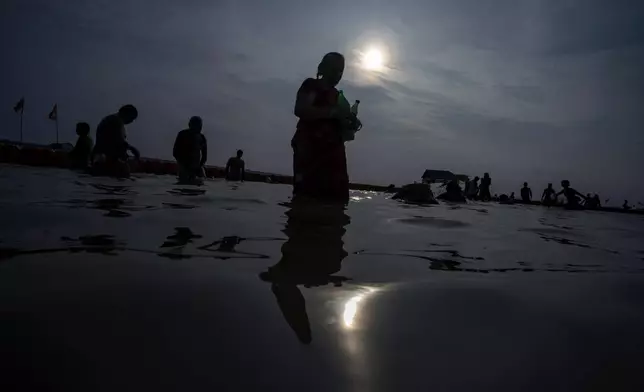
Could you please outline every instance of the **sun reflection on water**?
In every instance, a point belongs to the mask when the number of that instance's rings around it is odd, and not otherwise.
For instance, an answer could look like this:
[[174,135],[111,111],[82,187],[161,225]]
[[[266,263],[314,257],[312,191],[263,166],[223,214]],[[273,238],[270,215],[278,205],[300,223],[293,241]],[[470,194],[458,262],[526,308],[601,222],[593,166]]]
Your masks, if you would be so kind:
[[345,327],[350,328],[354,326],[354,324],[358,309],[358,306],[361,301],[371,294],[376,291],[374,288],[367,288],[367,290],[350,298],[344,305],[343,320]]

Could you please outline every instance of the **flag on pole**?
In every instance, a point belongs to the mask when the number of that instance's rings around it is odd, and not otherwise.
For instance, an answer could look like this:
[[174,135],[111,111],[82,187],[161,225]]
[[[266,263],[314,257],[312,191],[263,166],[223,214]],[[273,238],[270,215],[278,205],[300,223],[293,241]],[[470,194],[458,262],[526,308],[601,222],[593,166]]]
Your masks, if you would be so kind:
[[58,115],[57,114],[57,104],[55,104],[53,108],[47,117],[51,120],[57,120]]
[[21,113],[24,111],[24,107],[25,101],[23,96],[14,106],[14,112],[23,114]]

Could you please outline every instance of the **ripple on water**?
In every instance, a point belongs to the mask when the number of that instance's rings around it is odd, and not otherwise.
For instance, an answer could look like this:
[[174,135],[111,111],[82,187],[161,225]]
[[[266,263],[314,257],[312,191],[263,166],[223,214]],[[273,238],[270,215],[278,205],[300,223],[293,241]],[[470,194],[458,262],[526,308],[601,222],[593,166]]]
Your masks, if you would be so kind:
[[180,196],[198,196],[202,195],[206,193],[205,189],[183,188],[175,188],[171,190],[166,191],[170,194]]
[[[132,190],[130,186],[112,185],[108,185],[96,183],[89,183],[88,185],[100,191],[100,194],[119,195],[136,195],[137,193],[136,191]],[[76,182],[77,185],[86,185],[79,182]]]
[[57,253],[76,253],[80,252],[97,253],[113,256],[125,251],[148,253],[171,259],[208,258],[223,260],[234,259],[269,259],[268,255],[255,252],[247,252],[236,248],[243,242],[284,241],[284,238],[264,237],[250,237],[246,238],[235,236],[227,236],[214,241],[206,241],[202,244],[194,243],[204,237],[194,233],[190,228],[182,227],[177,227],[174,234],[168,236],[158,249],[146,249],[129,246],[126,242],[108,234],[86,235],[76,238],[64,236],[60,238],[61,245],[56,247],[31,249],[27,248],[0,247],[0,260],[6,260],[25,255],[41,255]]
[[100,210],[105,212],[104,216],[109,217],[130,217],[132,212],[138,212],[148,210],[153,210],[158,208],[151,205],[135,205],[132,200],[120,198],[106,198],[104,199],[87,200],[85,199],[71,199],[66,201],[54,203],[43,203],[50,205],[59,205],[70,208],[84,208]]
[[163,202],[162,205],[167,208],[174,209],[193,209],[198,207],[199,206],[185,204],[175,203]]
[[551,227],[539,227],[537,228],[519,228],[518,231],[521,232],[530,232],[535,233],[539,235],[546,235],[550,234],[557,235],[577,236],[578,235],[568,229],[557,228]]
[[[463,255],[456,250],[450,249],[433,249],[412,250],[405,250],[394,252],[374,252],[366,250],[361,250],[353,253],[357,255],[386,256],[399,256],[405,258],[413,258],[428,261],[430,270],[437,271],[477,273],[487,274],[492,273],[525,272],[554,272],[577,273],[594,273],[619,272],[642,273],[644,269],[610,269],[600,264],[574,263],[570,263],[559,266],[547,263],[539,267],[535,266],[531,263],[522,261],[516,261],[516,266],[490,268],[479,264],[486,259],[480,257]],[[437,255],[427,255],[432,253]],[[565,240],[564,243],[568,244]]]
[[431,227],[442,228],[458,228],[470,226],[469,224],[461,221],[432,217],[415,216],[412,218],[404,218],[398,219],[399,222],[414,225]]

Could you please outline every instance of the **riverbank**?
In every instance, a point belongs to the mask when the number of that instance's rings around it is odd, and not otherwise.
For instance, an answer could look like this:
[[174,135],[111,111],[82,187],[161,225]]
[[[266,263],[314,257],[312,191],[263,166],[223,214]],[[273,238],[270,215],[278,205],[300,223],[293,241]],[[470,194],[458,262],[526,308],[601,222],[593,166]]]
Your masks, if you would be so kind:
[[[7,140],[0,140],[0,163],[19,164],[21,165],[66,168],[70,167],[68,152],[71,148],[69,144],[49,145],[42,145],[30,143],[24,143]],[[131,173],[145,173],[161,175],[176,175],[179,170],[175,161],[143,157],[138,160],[133,160],[129,162]],[[246,170],[245,181],[285,184],[290,185],[293,181],[292,176],[251,170]],[[354,190],[382,192],[389,188],[382,186],[367,184],[351,183],[350,188]],[[209,166],[204,167],[208,178],[224,178],[225,167]]]

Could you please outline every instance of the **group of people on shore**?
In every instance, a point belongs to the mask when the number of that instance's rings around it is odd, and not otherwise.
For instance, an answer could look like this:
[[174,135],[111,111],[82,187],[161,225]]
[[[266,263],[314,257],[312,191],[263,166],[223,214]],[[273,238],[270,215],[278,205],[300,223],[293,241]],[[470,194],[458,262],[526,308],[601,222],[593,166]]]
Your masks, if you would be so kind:
[[[543,190],[540,201],[542,205],[549,206],[557,205],[559,196],[563,195],[566,201],[565,206],[569,208],[577,208],[596,209],[601,207],[601,201],[598,194],[591,196],[590,194],[584,195],[570,186],[570,181],[566,180],[562,180],[561,183],[562,189],[558,192],[555,191],[552,183],[549,183],[547,187]],[[520,192],[522,202],[527,203],[532,203],[532,191],[527,182],[524,182]],[[514,200],[514,193],[512,193],[509,200]]]
[[[138,111],[134,105],[123,105],[118,112],[103,118],[97,127],[95,145],[90,135],[90,125],[84,121],[76,124],[77,142],[69,154],[71,162],[73,168],[88,170],[93,174],[120,177],[129,177],[129,166],[127,162],[130,152],[135,159],[141,158],[138,149],[127,142],[125,126],[130,124],[138,118]],[[189,119],[188,128],[181,131],[177,134],[173,149],[173,155],[177,162],[179,181],[188,183],[194,182],[205,176],[204,166],[208,160],[207,138],[202,134],[203,122],[201,118],[196,115]],[[243,150],[238,150],[236,156],[229,159],[227,163],[225,172],[227,180],[236,181],[243,181],[245,173],[245,164],[242,158]]]
[[[558,192],[555,191],[552,183],[549,183],[542,193],[540,203],[546,206],[553,206],[559,204],[559,196],[563,195],[565,198],[565,206],[569,208],[577,208],[594,209],[601,208],[601,200],[598,194],[591,195],[591,194],[584,195],[570,186],[570,181],[564,180],[560,182],[562,189]],[[513,203],[517,201],[513,191],[509,196],[505,194],[490,196],[490,189],[491,179],[488,173],[485,173],[480,185],[478,175],[472,180],[466,181],[465,185],[464,196],[470,200],[489,201],[493,200],[503,203]],[[520,191],[520,201],[524,203],[533,203],[533,192],[526,181]],[[623,208],[630,208],[626,200]]]
[[490,191],[492,180],[489,173],[484,173],[482,180],[476,175],[473,180],[466,181],[464,193],[466,198],[472,200],[491,201],[493,198]]
[[[566,199],[566,207],[575,207],[598,208],[602,206],[598,195],[590,196],[590,194],[585,196],[570,186],[570,182],[564,179],[561,183],[562,189],[557,193],[550,182],[543,192],[540,200],[543,205],[549,206],[556,205],[560,195],[564,195]],[[503,194],[499,196],[490,197],[489,184],[491,184],[491,180],[488,173],[485,173],[480,187],[478,183],[479,179],[478,175],[472,180],[466,182],[465,189],[465,194],[468,199],[473,200],[488,201],[493,200],[505,203],[514,203],[516,200],[514,191],[509,195]],[[528,203],[532,203],[533,192],[525,181],[520,191],[521,202]]]

